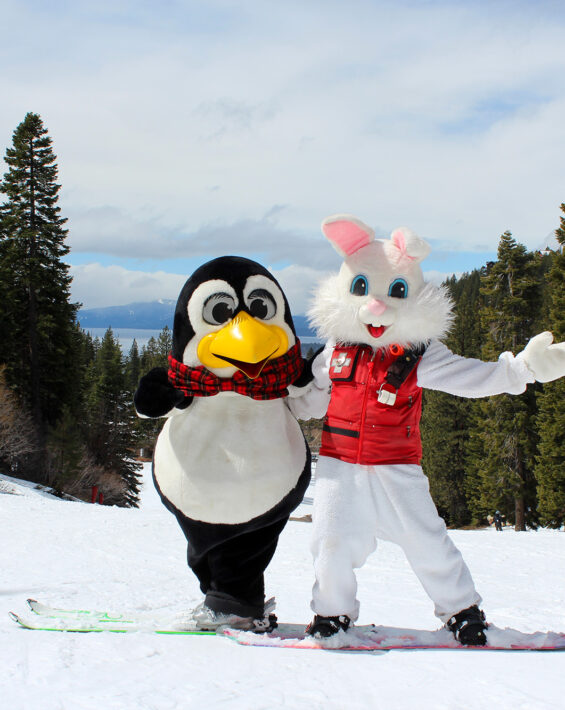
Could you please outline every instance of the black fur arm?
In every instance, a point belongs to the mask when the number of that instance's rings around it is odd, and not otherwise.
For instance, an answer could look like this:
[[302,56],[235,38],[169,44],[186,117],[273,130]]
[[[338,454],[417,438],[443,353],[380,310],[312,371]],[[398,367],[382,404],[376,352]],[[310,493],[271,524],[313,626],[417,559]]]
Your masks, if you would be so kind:
[[185,409],[191,402],[193,397],[187,397],[169,382],[166,368],[152,368],[140,381],[134,396],[134,404],[138,414],[145,417],[154,418],[165,416],[174,408]]
[[324,346],[322,346],[309,358],[304,360],[304,368],[301,374],[292,384],[296,387],[304,387],[308,385],[313,379],[312,366],[314,361],[319,354],[324,350]]

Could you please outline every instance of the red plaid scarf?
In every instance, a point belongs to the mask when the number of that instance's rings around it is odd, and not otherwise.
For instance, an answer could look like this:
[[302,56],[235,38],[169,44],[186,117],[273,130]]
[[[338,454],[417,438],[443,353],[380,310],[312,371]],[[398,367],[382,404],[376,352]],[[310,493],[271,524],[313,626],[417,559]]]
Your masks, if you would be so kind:
[[231,378],[220,378],[204,367],[190,367],[175,359],[169,353],[169,365],[168,376],[169,380],[174,387],[180,390],[187,396],[199,397],[212,396],[224,391],[231,391],[248,396],[256,400],[270,400],[284,397],[288,395],[287,387],[299,377],[304,367],[304,361],[301,355],[300,343],[297,338],[295,345],[283,355],[267,362],[259,376],[253,379],[248,378],[243,372],[237,370]]

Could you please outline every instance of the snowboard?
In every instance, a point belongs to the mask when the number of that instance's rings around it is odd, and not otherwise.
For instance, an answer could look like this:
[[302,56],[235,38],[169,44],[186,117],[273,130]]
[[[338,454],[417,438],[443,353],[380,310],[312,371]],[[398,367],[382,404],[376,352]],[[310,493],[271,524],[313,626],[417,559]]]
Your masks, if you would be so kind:
[[470,651],[565,651],[565,633],[553,632],[544,632],[524,633],[511,628],[501,629],[489,624],[486,646],[464,646],[457,642],[450,631],[444,628],[432,631],[371,625],[367,626],[351,627],[347,632],[341,631],[329,638],[316,638],[305,635],[305,625],[281,623],[275,630],[267,634],[259,634],[233,629],[224,629],[225,636],[241,645],[248,646],[353,652],[358,651],[382,652],[396,650],[424,650],[428,649]]

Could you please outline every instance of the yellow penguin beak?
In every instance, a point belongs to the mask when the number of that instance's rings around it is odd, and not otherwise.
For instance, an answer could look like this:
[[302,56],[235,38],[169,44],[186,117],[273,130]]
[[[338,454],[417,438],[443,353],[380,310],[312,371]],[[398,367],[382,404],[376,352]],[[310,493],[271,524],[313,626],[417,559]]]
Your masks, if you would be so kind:
[[224,368],[231,365],[242,371],[248,378],[253,379],[259,375],[268,360],[281,356],[288,350],[288,338],[285,332],[279,326],[269,325],[254,318],[244,312],[240,312],[221,329],[203,337],[198,344],[197,354],[200,361],[206,368]]

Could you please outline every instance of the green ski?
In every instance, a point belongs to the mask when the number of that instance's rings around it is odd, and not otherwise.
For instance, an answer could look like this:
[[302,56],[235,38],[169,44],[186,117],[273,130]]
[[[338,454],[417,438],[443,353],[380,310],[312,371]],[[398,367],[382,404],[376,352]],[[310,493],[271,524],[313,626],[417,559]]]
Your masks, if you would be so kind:
[[190,622],[186,623],[172,617],[160,619],[146,615],[124,614],[102,611],[79,609],[63,609],[49,606],[28,598],[27,603],[33,614],[33,618],[26,618],[10,611],[10,617],[23,628],[35,630],[79,632],[85,633],[109,631],[115,633],[125,633],[139,631],[146,631],[159,634],[178,635],[215,635],[217,631],[190,628]]

